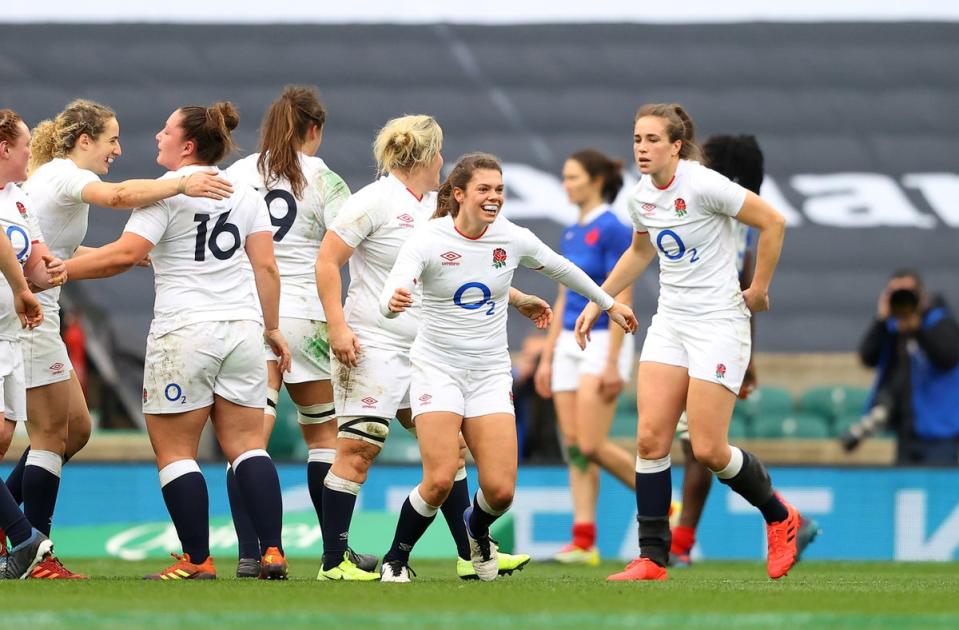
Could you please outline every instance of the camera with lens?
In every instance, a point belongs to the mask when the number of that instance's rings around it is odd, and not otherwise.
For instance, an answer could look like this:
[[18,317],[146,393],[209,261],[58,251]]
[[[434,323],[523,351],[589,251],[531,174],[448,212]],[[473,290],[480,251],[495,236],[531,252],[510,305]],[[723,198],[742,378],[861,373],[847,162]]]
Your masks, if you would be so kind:
[[889,297],[889,301],[890,313],[893,317],[900,318],[908,317],[916,312],[919,306],[920,298],[919,294],[916,290],[907,288],[901,288],[892,291]]

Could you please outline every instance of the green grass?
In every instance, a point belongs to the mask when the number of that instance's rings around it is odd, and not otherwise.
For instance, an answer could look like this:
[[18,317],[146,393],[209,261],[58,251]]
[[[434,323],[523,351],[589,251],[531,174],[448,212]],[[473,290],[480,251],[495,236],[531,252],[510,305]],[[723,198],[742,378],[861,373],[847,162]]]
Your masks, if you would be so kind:
[[[144,582],[136,577],[163,568],[154,561],[130,563],[111,560],[69,561],[68,566],[97,578],[86,582],[0,582],[1,628],[128,629],[300,629],[438,628],[457,630],[496,630],[507,628],[555,630],[604,628],[733,629],[959,628],[959,569],[953,564],[833,563],[806,562],[796,567],[788,577],[775,582],[766,578],[763,564],[709,562],[684,570],[672,570],[668,583],[605,584],[604,577],[623,565],[609,563],[597,568],[572,568],[537,562],[519,574],[490,583],[463,582],[455,578],[453,562],[422,561],[412,564],[419,574],[414,585],[393,585],[315,582],[316,562],[296,561],[290,582],[239,581],[231,578],[210,582]],[[223,578],[232,574],[234,564],[223,559],[218,564]]]

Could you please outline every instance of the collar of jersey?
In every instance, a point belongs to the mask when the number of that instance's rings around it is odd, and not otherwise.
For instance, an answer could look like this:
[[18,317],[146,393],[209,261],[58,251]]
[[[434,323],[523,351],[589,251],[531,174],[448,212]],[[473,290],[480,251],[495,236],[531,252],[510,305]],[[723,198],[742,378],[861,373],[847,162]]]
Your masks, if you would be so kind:
[[486,226],[481,234],[475,237],[471,237],[463,233],[459,230],[455,224],[455,222],[451,220],[452,227],[458,235],[468,240],[472,241],[476,241],[482,238],[488,231],[490,226],[488,225]]
[[606,204],[602,204],[589,212],[577,222],[577,225],[582,226],[588,225],[597,219],[608,210],[611,208]]
[[403,190],[407,194],[411,195],[420,204],[426,196],[426,194],[419,197],[401,181],[391,173],[388,173],[384,178],[389,181],[391,185]]

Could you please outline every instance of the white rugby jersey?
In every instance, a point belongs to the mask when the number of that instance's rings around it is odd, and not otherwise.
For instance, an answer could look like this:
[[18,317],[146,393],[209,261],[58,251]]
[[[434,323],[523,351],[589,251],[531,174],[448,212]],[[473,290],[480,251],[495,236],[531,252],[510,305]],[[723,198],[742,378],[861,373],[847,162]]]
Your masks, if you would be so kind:
[[[380,312],[389,318],[388,303],[396,288],[420,286],[422,293],[422,324],[411,349],[411,358],[472,369],[509,369],[511,364],[507,344],[507,316],[509,292],[514,271],[520,265],[538,270],[598,304],[605,311],[615,302],[581,270],[547,246],[529,230],[500,217],[479,237],[473,240],[456,231],[452,217],[446,216],[429,222],[418,230],[403,248],[380,296]],[[421,299],[414,294],[414,305]]]
[[[16,184],[8,183],[0,191],[0,226],[11,243],[14,252],[22,267],[31,255],[33,245],[44,240],[35,216],[28,209],[31,199]],[[9,341],[17,341],[21,325],[14,308],[13,294],[9,284],[4,276],[0,273],[0,340]]]
[[431,192],[419,199],[396,177],[388,175],[366,186],[351,196],[342,207],[330,229],[355,250],[349,262],[350,283],[344,308],[344,313],[347,323],[357,336],[361,344],[379,348],[405,351],[409,349],[416,335],[419,321],[419,309],[414,307],[393,320],[382,317],[379,307],[379,297],[400,250],[418,225],[429,220],[436,208],[436,194]]
[[745,201],[746,189],[695,161],[680,160],[673,180],[663,189],[657,188],[649,175],[644,175],[630,193],[628,207],[634,228],[640,232],[649,232],[650,240],[658,252],[660,267],[660,290],[658,311],[665,314],[688,317],[703,316],[721,316],[725,313],[748,314],[742,296],[737,273],[737,242],[734,219]]
[[[24,184],[24,190],[29,194],[31,212],[36,215],[41,230],[46,237],[46,244],[53,255],[64,260],[71,258],[84,239],[87,232],[89,205],[82,200],[82,190],[88,183],[101,181],[99,176],[91,171],[79,168],[72,160],[65,158],[54,158],[37,169]],[[58,309],[60,287],[55,287],[41,293],[37,297],[45,311]]]
[[[252,233],[272,231],[264,199],[250,187],[236,183],[231,197],[219,201],[178,195],[133,211],[124,230],[143,237],[156,245],[150,254],[154,271],[156,296],[151,331],[160,335],[188,324],[203,321],[261,320],[258,297],[249,276],[244,248],[247,236]],[[180,177],[212,167],[192,165],[164,174],[163,179]]]
[[236,162],[225,171],[230,178],[254,187],[264,197],[269,210],[269,218],[273,228],[274,251],[282,282],[279,315],[286,317],[326,321],[316,284],[315,264],[321,241],[340,208],[349,196],[350,192],[347,184],[318,157],[299,154],[301,168],[306,180],[306,186],[298,199],[294,196],[289,182],[284,179],[267,188],[257,167],[259,153],[255,153]]

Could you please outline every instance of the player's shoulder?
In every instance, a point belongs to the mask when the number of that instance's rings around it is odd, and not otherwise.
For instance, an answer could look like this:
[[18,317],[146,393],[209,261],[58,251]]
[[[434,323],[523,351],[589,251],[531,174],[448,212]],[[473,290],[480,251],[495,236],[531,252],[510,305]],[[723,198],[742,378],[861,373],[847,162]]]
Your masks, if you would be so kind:
[[257,164],[260,153],[253,153],[236,161],[231,165],[223,170],[224,175],[232,182],[242,181],[253,185],[260,180]]

